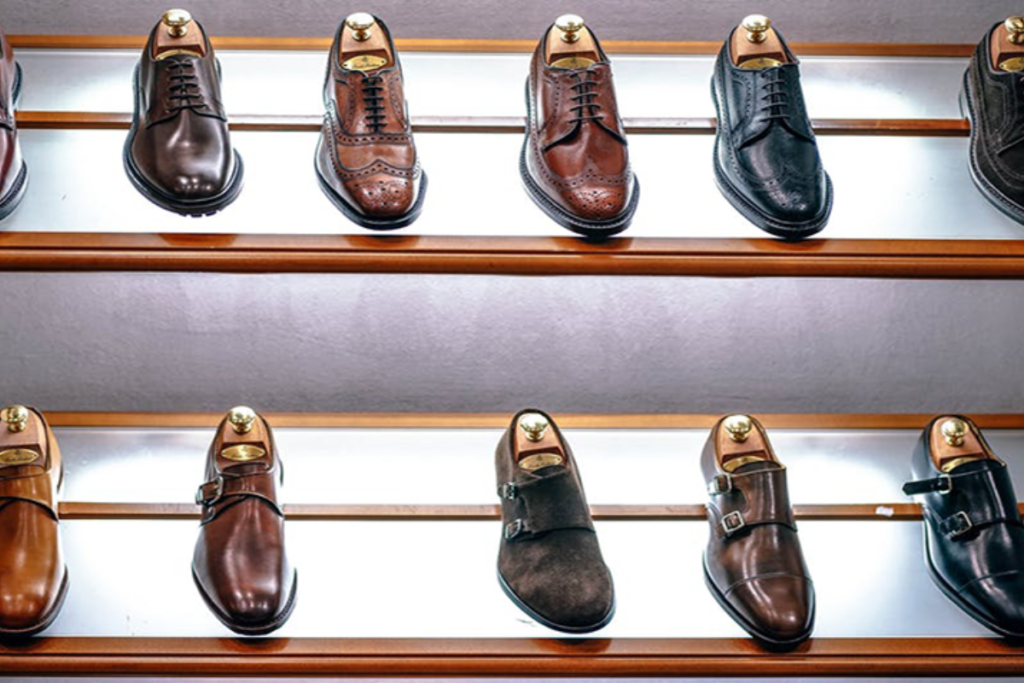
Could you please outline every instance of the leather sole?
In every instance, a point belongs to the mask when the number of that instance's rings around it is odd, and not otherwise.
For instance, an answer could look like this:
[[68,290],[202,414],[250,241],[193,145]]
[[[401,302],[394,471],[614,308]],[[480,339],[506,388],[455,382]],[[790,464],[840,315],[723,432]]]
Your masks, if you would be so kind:
[[[830,176],[825,171],[826,185],[826,205],[822,215],[808,221],[796,223],[778,220],[763,212],[745,197],[728,179],[720,166],[718,156],[718,147],[722,143],[720,125],[716,125],[716,134],[713,161],[716,184],[723,195],[736,210],[759,229],[781,238],[791,240],[805,239],[818,233],[827,225],[832,211],[834,192]],[[712,80],[712,94],[716,109],[716,121],[722,121],[722,109],[719,99],[718,74]]]
[[706,567],[706,556],[702,562],[702,568],[706,585],[714,598],[723,609],[740,627],[766,647],[770,649],[786,650],[794,648],[807,640],[812,635],[815,619],[815,605],[811,605],[811,615],[809,628],[797,638],[788,640],[780,640],[759,629],[735,609],[713,581]]
[[391,219],[381,219],[369,217],[361,213],[334,190],[321,174],[318,165],[314,162],[317,178],[321,188],[330,201],[351,221],[365,228],[380,231],[386,231],[398,229],[408,226],[418,218],[422,210],[428,182],[426,173],[421,170],[421,178],[417,197],[409,211],[402,215]]
[[27,638],[42,632],[50,626],[59,614],[66,598],[69,582],[68,570],[65,566],[64,574],[57,599],[54,605],[37,624],[31,626],[24,629],[6,629],[0,628],[0,639],[10,639]]
[[626,230],[631,223],[639,202],[640,186],[635,174],[632,175],[631,197],[628,205],[619,215],[606,220],[595,221],[579,217],[566,210],[549,197],[530,175],[527,163],[527,155],[529,147],[529,122],[533,120],[532,102],[528,80],[526,86],[526,101],[528,113],[527,130],[520,156],[519,170],[527,193],[537,206],[555,222],[575,233],[594,239],[601,239],[613,236]]
[[497,574],[499,583],[503,591],[516,606],[537,622],[551,629],[567,633],[582,634],[596,631],[606,626],[613,619],[616,609],[614,597],[610,611],[598,623],[582,626],[571,626],[559,624],[544,617],[535,611],[519,598],[505,580],[499,568]]
[[1024,224],[1024,208],[1007,197],[1001,192],[982,175],[977,159],[979,142],[978,129],[976,124],[977,116],[974,110],[974,102],[968,70],[964,75],[962,87],[959,100],[961,113],[968,121],[970,125],[969,164],[970,174],[974,183],[983,196],[993,205],[1003,213],[1017,222]]
[[[15,211],[23,199],[27,191],[28,181],[28,166],[23,160],[14,183],[6,196],[0,199],[0,221]],[[20,64],[16,64],[15,79],[12,91],[15,111],[17,108],[20,98],[23,79],[23,73]]]
[[297,571],[293,571],[293,579],[291,591],[282,612],[267,622],[259,623],[239,623],[220,610],[209,597],[193,568],[192,576],[200,594],[207,606],[217,619],[228,628],[235,632],[243,635],[252,636],[266,635],[280,628],[290,617],[295,607],[297,588]]

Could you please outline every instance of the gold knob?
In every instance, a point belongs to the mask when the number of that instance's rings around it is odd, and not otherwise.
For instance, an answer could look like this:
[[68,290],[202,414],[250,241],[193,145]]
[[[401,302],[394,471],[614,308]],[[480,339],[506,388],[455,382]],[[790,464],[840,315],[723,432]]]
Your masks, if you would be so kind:
[[723,423],[723,427],[733,441],[742,443],[748,439],[749,435],[753,428],[753,423],[751,417],[744,415],[734,415],[726,418]]
[[257,416],[254,410],[246,406],[238,406],[231,409],[228,414],[228,420],[235,432],[239,434],[244,434],[249,433],[252,429]]
[[187,34],[189,25],[192,21],[192,16],[188,11],[180,9],[171,9],[164,13],[162,17],[162,21],[168,28],[168,32],[172,37],[181,38]]
[[957,419],[948,419],[941,426],[941,431],[948,445],[958,447],[963,445],[968,431],[968,426],[964,421]]
[[558,17],[555,22],[555,26],[562,32],[561,39],[567,43],[576,43],[579,39],[579,32],[585,27],[585,23],[582,17],[572,14],[567,14]]
[[1004,27],[1008,34],[1008,40],[1014,44],[1020,44],[1024,43],[1024,17],[1018,16],[1010,16],[1004,23]]
[[371,28],[375,23],[375,19],[371,14],[363,12],[357,12],[350,15],[346,18],[346,26],[354,32],[354,38],[358,41],[367,41],[371,36]]
[[9,432],[15,433],[25,431],[29,417],[29,412],[26,407],[19,405],[13,405],[4,409],[2,417],[7,423],[7,428]]
[[772,24],[769,18],[763,15],[755,14],[745,17],[742,23],[742,27],[746,32],[746,38],[753,43],[763,43],[767,38],[767,33],[771,28]]
[[544,438],[546,431],[549,426],[549,421],[544,415],[537,413],[526,413],[520,417],[519,422],[520,427],[525,433],[527,440],[534,442],[539,442]]

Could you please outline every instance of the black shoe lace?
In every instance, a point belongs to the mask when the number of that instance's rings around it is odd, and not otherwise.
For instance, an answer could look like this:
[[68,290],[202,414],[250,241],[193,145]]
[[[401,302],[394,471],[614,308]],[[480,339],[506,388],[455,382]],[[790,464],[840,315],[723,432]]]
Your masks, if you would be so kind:
[[763,93],[760,99],[762,103],[759,110],[765,120],[786,119],[789,115],[788,109],[789,105],[789,93],[784,90],[785,83],[783,71],[778,68],[771,68],[761,72],[764,78],[761,87]]
[[205,97],[201,90],[195,70],[194,60],[187,58],[173,59],[168,61],[169,77],[169,92],[168,97],[170,101],[169,111],[175,113],[186,109],[195,110],[206,106]]
[[[588,69],[583,71],[574,71],[572,75],[575,80],[571,85],[572,89],[577,93],[570,98],[577,103],[569,108],[573,113],[573,117],[569,122],[573,124],[587,120],[602,121],[605,115],[599,113],[602,106],[594,101],[598,94],[595,90],[597,84],[596,73]],[[584,73],[587,78],[582,78]]]
[[386,126],[385,114],[382,79],[380,75],[374,75],[364,74],[362,85],[363,100],[367,110],[366,119],[372,133],[378,133]]

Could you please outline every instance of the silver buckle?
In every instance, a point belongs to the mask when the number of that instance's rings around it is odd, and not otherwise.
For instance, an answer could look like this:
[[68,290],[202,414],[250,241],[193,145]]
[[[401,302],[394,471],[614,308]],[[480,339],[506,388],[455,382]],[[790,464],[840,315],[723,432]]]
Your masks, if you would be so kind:
[[939,482],[936,486],[936,492],[942,495],[947,495],[951,493],[953,489],[952,480],[951,476],[947,474],[943,474],[938,477]]
[[714,476],[708,484],[708,490],[711,495],[721,495],[727,493],[732,490],[732,477],[727,474],[720,474]]
[[499,490],[499,496],[503,499],[512,500],[516,498],[517,494],[517,485],[513,482],[510,482],[503,484]]
[[521,533],[523,528],[523,523],[522,519],[517,519],[505,526],[505,539],[509,540],[513,539]]
[[722,517],[720,524],[724,534],[727,538],[745,527],[745,521],[742,514],[738,511],[734,511]]
[[955,539],[969,532],[974,526],[967,512],[963,511],[959,511],[951,518],[957,521],[956,528],[950,531],[949,536],[951,539]]
[[[212,505],[222,498],[224,486],[224,480],[222,476],[218,475],[215,479],[210,482],[206,482],[199,487],[196,494],[196,504],[206,506]],[[211,484],[215,485],[215,495],[208,499],[205,495],[205,489]]]

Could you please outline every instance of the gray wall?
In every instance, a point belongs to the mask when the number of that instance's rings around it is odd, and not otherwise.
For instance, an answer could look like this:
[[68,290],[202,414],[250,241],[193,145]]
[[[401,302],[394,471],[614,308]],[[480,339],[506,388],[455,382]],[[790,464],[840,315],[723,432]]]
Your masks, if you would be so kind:
[[[580,12],[605,39],[692,40],[720,40],[746,14],[757,11],[769,14],[790,40],[824,42],[933,42],[976,43],[991,24],[1024,9],[1018,0],[720,0],[575,0],[561,3],[544,0],[484,0],[437,2],[401,0],[366,0],[362,2],[330,2],[323,0],[195,0],[184,3],[214,34],[256,36],[326,36],[345,14],[358,10],[373,11],[389,22],[395,35],[416,38],[537,38],[555,15],[567,11]],[[0,4],[0,21],[8,33],[20,34],[139,34],[147,31],[172,0],[3,0]]]
[[1020,316],[1024,282],[654,278],[160,274],[97,273],[62,274],[0,273],[0,401],[28,402],[49,410],[221,410],[240,401],[279,411],[510,411],[533,403],[554,411],[637,412],[1020,412],[1024,407],[1024,316]]

